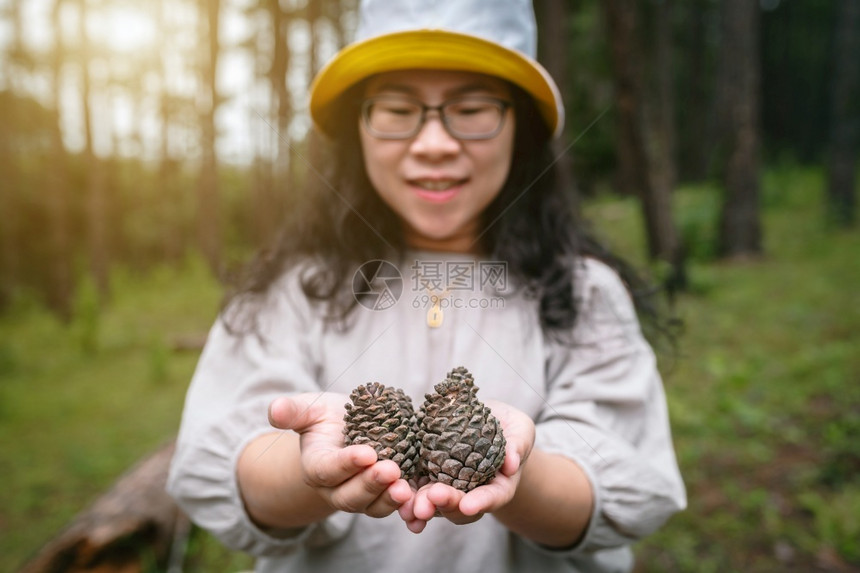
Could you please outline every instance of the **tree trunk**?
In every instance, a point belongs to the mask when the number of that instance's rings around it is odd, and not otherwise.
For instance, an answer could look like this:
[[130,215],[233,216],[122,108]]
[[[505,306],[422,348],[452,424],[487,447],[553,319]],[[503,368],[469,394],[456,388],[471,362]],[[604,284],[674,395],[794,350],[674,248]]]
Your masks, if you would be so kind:
[[[168,78],[168,56],[170,32],[165,14],[165,3],[170,0],[156,0],[156,23],[159,36],[159,44],[162,48],[158,55],[157,73],[160,79],[159,110],[159,127],[160,133],[158,167],[156,178],[159,191],[163,198],[170,198],[176,175],[176,163],[171,156],[170,147],[170,130],[173,114],[171,96]],[[183,243],[175,214],[177,208],[173,201],[161,200],[157,208],[162,221],[162,232],[160,236],[160,250],[165,259],[179,262],[183,253]]]
[[88,251],[91,274],[97,288],[101,301],[107,300],[109,294],[109,257],[107,243],[107,234],[106,171],[105,166],[95,152],[93,138],[93,117],[90,99],[91,95],[90,76],[90,53],[87,26],[88,0],[79,0],[80,69],[81,89],[81,107],[83,114],[85,145],[84,153],[86,170],[87,202],[86,212]]
[[712,134],[715,127],[709,119],[713,117],[714,99],[711,92],[713,57],[710,47],[711,26],[709,22],[712,18],[714,10],[710,0],[694,0],[690,2],[673,4],[676,8],[682,11],[689,26],[684,29],[684,53],[679,53],[679,57],[685,59],[689,74],[684,89],[684,101],[682,107],[678,108],[683,145],[676,150],[680,154],[681,177],[696,180],[705,180],[711,173],[711,157],[715,147]]
[[[310,37],[309,50],[307,57],[311,79],[315,76],[321,66],[319,55],[319,38],[317,32],[318,22],[323,15],[324,8],[332,8],[331,3],[310,2],[306,12],[307,24]],[[304,164],[306,177],[321,177],[320,173],[325,173],[323,163],[324,159],[322,151],[323,143],[320,139],[320,134],[313,128],[307,135],[307,154],[303,158],[293,149],[292,161],[300,160]],[[346,42],[345,34],[340,17],[342,6],[337,6],[332,21],[335,26],[335,32],[339,42]],[[338,49],[344,46],[340,44]]]
[[860,144],[860,69],[857,59],[860,54],[860,3],[855,0],[840,0],[838,4],[835,35],[834,65],[831,101],[830,143],[828,167],[827,213],[829,222],[841,227],[850,227],[856,223],[856,171],[858,152]]
[[320,61],[318,45],[319,39],[317,30],[317,26],[323,15],[324,11],[324,1],[308,2],[306,6],[306,17],[311,40],[309,44],[308,63],[310,73],[312,78],[318,72],[322,64]]
[[671,296],[676,292],[686,290],[687,286],[686,260],[685,249],[672,216],[673,212],[672,199],[677,182],[676,135],[674,84],[674,47],[672,23],[676,4],[671,0],[660,0],[650,7],[653,38],[652,49],[648,53],[650,74],[654,81],[650,94],[651,118],[646,123],[651,134],[649,154],[652,194],[650,200],[658,229],[660,249],[654,256],[670,263],[670,270],[664,278],[664,283]]
[[623,192],[640,196],[645,222],[649,255],[651,259],[659,259],[675,264],[678,259],[678,236],[672,217],[671,198],[671,189],[653,185],[652,170],[646,145],[642,113],[642,87],[638,73],[641,63],[637,55],[640,49],[636,33],[637,26],[636,3],[632,0],[606,0],[603,5],[608,26],[615,83],[618,132],[616,143],[619,185]]
[[725,130],[724,146],[726,157],[724,176],[725,195],[719,230],[719,250],[722,256],[731,258],[757,256],[762,252],[762,237],[759,200],[759,156],[760,136],[759,116],[760,82],[758,34],[759,30],[759,8],[757,3],[746,0],[723,0],[721,11],[721,60],[720,89],[723,93],[721,116]]
[[73,286],[71,265],[72,257],[72,247],[69,228],[69,184],[67,155],[63,140],[60,115],[62,74],[66,55],[60,14],[63,0],[55,0],[51,14],[51,25],[53,33],[54,43],[51,59],[51,105],[54,115],[54,119],[51,131],[51,148],[52,162],[47,178],[49,234],[49,253],[50,279],[47,288],[48,303],[51,309],[56,312],[65,320],[70,320],[72,312]]
[[[260,188],[262,209],[258,208],[256,217],[261,228],[260,242],[268,243],[274,236],[281,215],[282,196],[291,186],[291,178],[293,162],[290,141],[289,125],[292,118],[291,96],[287,87],[287,78],[291,55],[289,48],[287,30],[289,18],[277,0],[270,0],[268,4],[270,20],[275,45],[268,76],[274,105],[277,153],[274,164],[265,162],[272,167],[272,175],[262,181],[267,184]],[[309,6],[317,3],[311,2]]]
[[[0,189],[0,213],[8,214],[0,221],[0,313],[11,300],[20,280],[20,260],[16,244],[19,233],[18,218],[9,214],[18,212],[20,188],[21,184],[19,165],[16,149],[15,136],[19,129],[16,124],[16,129],[0,129],[0,172],[5,174],[4,184]],[[18,117],[18,87],[17,75],[21,71],[7,64],[7,71],[9,84],[4,100],[7,107],[3,112],[12,124]],[[23,52],[21,15],[18,3],[10,3],[8,16],[11,33],[9,40],[10,51],[17,56]]]
[[616,180],[618,189],[625,195],[641,195],[639,186],[647,181],[648,177],[641,177],[647,168],[645,160],[644,145],[639,127],[639,88],[635,65],[633,61],[635,48],[632,44],[632,37],[635,20],[634,5],[628,0],[607,0],[602,4],[608,29],[615,95],[617,131],[616,136]]
[[[547,0],[536,6],[540,28],[539,32],[541,60],[549,73],[555,79],[563,97],[567,92],[567,74],[569,23],[569,0]],[[554,155],[557,159],[556,167],[560,184],[566,190],[574,208],[579,211],[579,196],[573,171],[574,151],[565,132],[553,141]],[[571,107],[566,105],[567,110]]]
[[[0,190],[0,212],[6,215],[0,223],[0,313],[9,304],[18,285],[20,273],[20,263],[16,246],[16,239],[19,234],[17,222],[18,217],[9,214],[18,213],[18,203],[19,189],[21,185],[18,167],[18,160],[14,148],[13,134],[6,130],[0,130],[0,172],[4,173],[4,183]],[[16,93],[12,91],[5,100],[8,107],[6,111],[13,119],[17,110]]]
[[652,180],[658,195],[669,198],[676,185],[677,173],[675,138],[675,106],[673,73],[674,67],[672,28],[671,24],[674,7],[672,0],[659,0],[651,10],[652,25],[654,37],[653,50],[650,56],[651,63],[649,67],[654,80],[652,112],[652,118],[649,122],[652,134],[651,141]]
[[[333,25],[338,49],[342,48],[347,44],[348,40],[343,22],[343,14],[348,11],[356,11],[356,0],[326,0],[323,4]],[[313,75],[317,70],[312,70]],[[313,60],[316,61],[316,56]]]
[[215,121],[219,100],[217,85],[217,69],[220,50],[219,36],[220,0],[201,0],[201,27],[203,40],[200,44],[206,48],[202,70],[202,90],[204,110],[201,115],[201,168],[198,186],[198,237],[200,248],[213,273],[217,276],[222,275],[221,260],[221,238],[220,210],[216,140],[217,134]]

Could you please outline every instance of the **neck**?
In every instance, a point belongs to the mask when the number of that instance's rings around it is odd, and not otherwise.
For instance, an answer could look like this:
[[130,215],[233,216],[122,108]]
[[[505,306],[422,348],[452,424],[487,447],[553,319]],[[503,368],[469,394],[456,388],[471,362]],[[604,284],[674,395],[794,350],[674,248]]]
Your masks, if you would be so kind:
[[412,229],[406,228],[404,231],[407,245],[412,249],[430,251],[478,255],[483,254],[484,250],[480,240],[474,232],[463,233],[440,239],[431,238],[414,232]]
[[409,240],[407,243],[410,248],[417,250],[465,254],[478,255],[483,252],[479,244],[475,244],[470,240],[447,240],[443,241],[425,240]]

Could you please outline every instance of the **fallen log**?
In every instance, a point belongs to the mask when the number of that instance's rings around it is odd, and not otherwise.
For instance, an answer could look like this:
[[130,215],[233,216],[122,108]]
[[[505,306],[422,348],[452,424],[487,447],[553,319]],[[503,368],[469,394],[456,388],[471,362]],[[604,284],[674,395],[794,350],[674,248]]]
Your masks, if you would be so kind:
[[49,542],[21,569],[20,573],[137,573],[155,567],[165,571],[175,531],[188,531],[187,519],[165,491],[167,475],[175,445],[172,441],[136,464],[88,508],[79,513],[65,529]]

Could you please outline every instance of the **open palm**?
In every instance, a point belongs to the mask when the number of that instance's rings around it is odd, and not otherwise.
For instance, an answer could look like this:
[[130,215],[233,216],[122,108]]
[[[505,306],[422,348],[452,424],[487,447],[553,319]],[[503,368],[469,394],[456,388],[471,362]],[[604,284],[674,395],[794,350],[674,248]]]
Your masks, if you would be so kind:
[[412,492],[405,480],[400,479],[400,468],[390,460],[378,461],[376,452],[368,445],[343,446],[343,427],[344,405],[348,398],[341,394],[323,392],[296,395],[275,400],[269,408],[269,420],[274,427],[294,431],[300,435],[301,463],[305,482],[322,496],[333,509],[355,513],[364,513],[376,517],[387,515],[412,497]]
[[433,517],[443,517],[456,524],[464,524],[476,521],[482,517],[484,513],[492,512],[503,506],[513,498],[519,482],[521,469],[533,447],[535,436],[534,424],[530,417],[514,407],[498,401],[488,401],[487,405],[499,420],[506,440],[505,461],[491,482],[467,493],[442,483],[429,483],[421,485],[412,499],[403,504],[399,510],[400,515],[412,532],[419,533]]

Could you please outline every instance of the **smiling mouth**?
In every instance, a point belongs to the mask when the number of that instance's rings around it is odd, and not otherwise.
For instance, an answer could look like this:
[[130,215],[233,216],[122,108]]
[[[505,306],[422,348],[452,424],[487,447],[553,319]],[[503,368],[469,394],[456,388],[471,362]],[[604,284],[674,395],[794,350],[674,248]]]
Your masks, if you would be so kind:
[[465,179],[446,179],[442,180],[436,179],[431,180],[427,179],[410,180],[411,184],[425,191],[437,192],[446,191],[461,185],[465,182]]

